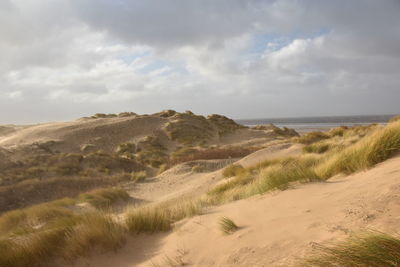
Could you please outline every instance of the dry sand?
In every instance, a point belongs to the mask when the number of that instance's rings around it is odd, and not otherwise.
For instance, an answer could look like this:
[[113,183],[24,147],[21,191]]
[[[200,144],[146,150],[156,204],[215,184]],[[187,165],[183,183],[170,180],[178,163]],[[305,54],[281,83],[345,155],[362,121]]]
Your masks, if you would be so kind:
[[[327,243],[345,238],[352,232],[368,229],[374,229],[392,233],[398,231],[400,224],[400,156],[380,164],[373,169],[346,177],[335,177],[328,182],[300,185],[290,190],[257,196],[210,209],[206,214],[179,222],[173,232],[149,236],[143,235],[132,237],[127,246],[116,254],[110,253],[79,261],[75,266],[94,266],[98,267],[115,266],[123,267],[134,266],[168,266],[167,262],[171,260],[182,263],[186,266],[292,266],[297,258],[303,256],[310,251],[315,243]],[[222,216],[230,217],[241,228],[232,235],[223,235],[218,228],[218,219]]]

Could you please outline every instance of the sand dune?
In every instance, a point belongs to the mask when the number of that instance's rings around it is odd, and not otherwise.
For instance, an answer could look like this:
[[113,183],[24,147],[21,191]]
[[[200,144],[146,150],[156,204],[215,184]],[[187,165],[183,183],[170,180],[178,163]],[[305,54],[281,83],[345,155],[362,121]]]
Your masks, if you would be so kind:
[[[105,254],[79,262],[75,266],[127,266],[165,266],[166,257],[189,266],[293,266],[298,258],[311,251],[314,243],[327,243],[345,238],[352,232],[367,229],[374,229],[391,233],[396,232],[400,224],[400,187],[398,183],[400,176],[400,158],[397,157],[380,164],[373,169],[346,177],[335,177],[328,182],[300,185],[290,190],[253,197],[211,209],[204,215],[195,217],[178,223],[175,230],[169,234],[160,234],[152,236],[140,236],[136,241],[134,236],[129,244],[117,254]],[[241,228],[232,235],[226,236],[219,231],[217,223],[220,216],[228,216]]]

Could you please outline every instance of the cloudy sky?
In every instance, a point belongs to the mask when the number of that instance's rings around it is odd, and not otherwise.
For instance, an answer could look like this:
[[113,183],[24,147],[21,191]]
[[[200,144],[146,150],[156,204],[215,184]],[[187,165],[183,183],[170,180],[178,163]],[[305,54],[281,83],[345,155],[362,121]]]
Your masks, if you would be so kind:
[[187,110],[203,114],[220,113],[235,118],[247,118],[400,113],[400,0],[183,0],[0,0],[0,123],[26,123],[72,119],[96,113],[115,113],[125,111],[141,113],[153,113],[164,109]]

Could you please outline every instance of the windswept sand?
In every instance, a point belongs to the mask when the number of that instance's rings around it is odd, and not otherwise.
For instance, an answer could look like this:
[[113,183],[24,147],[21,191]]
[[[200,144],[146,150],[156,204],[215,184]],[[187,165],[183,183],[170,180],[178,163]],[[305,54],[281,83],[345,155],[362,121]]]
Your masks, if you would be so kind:
[[[380,164],[373,169],[346,177],[335,177],[328,182],[301,185],[289,190],[258,196],[210,209],[206,214],[179,222],[173,232],[149,236],[143,235],[132,237],[127,246],[117,253],[109,253],[77,262],[75,266],[94,266],[98,267],[113,266],[125,267],[132,266],[168,266],[167,259],[183,263],[187,266],[292,266],[297,257],[302,257],[310,251],[315,243],[327,244],[347,237],[351,232],[372,229],[393,233],[399,230],[400,224],[400,156]],[[218,219],[222,216],[227,216],[234,220],[241,228],[232,235],[223,235],[218,229]]]

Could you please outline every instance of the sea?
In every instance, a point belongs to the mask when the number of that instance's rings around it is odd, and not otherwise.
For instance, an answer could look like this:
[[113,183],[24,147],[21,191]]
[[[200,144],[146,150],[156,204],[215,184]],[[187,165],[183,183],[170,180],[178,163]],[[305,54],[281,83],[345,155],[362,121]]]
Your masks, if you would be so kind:
[[249,126],[253,126],[263,124],[269,124],[271,123],[279,127],[285,127],[294,129],[300,133],[305,133],[313,131],[325,131],[335,127],[344,126],[349,126],[366,125],[375,123],[384,125],[387,124],[388,120],[394,116],[396,116],[392,114],[388,115],[370,115],[348,116],[333,116],[313,117],[271,118],[249,119],[240,119],[234,120],[243,125]]

